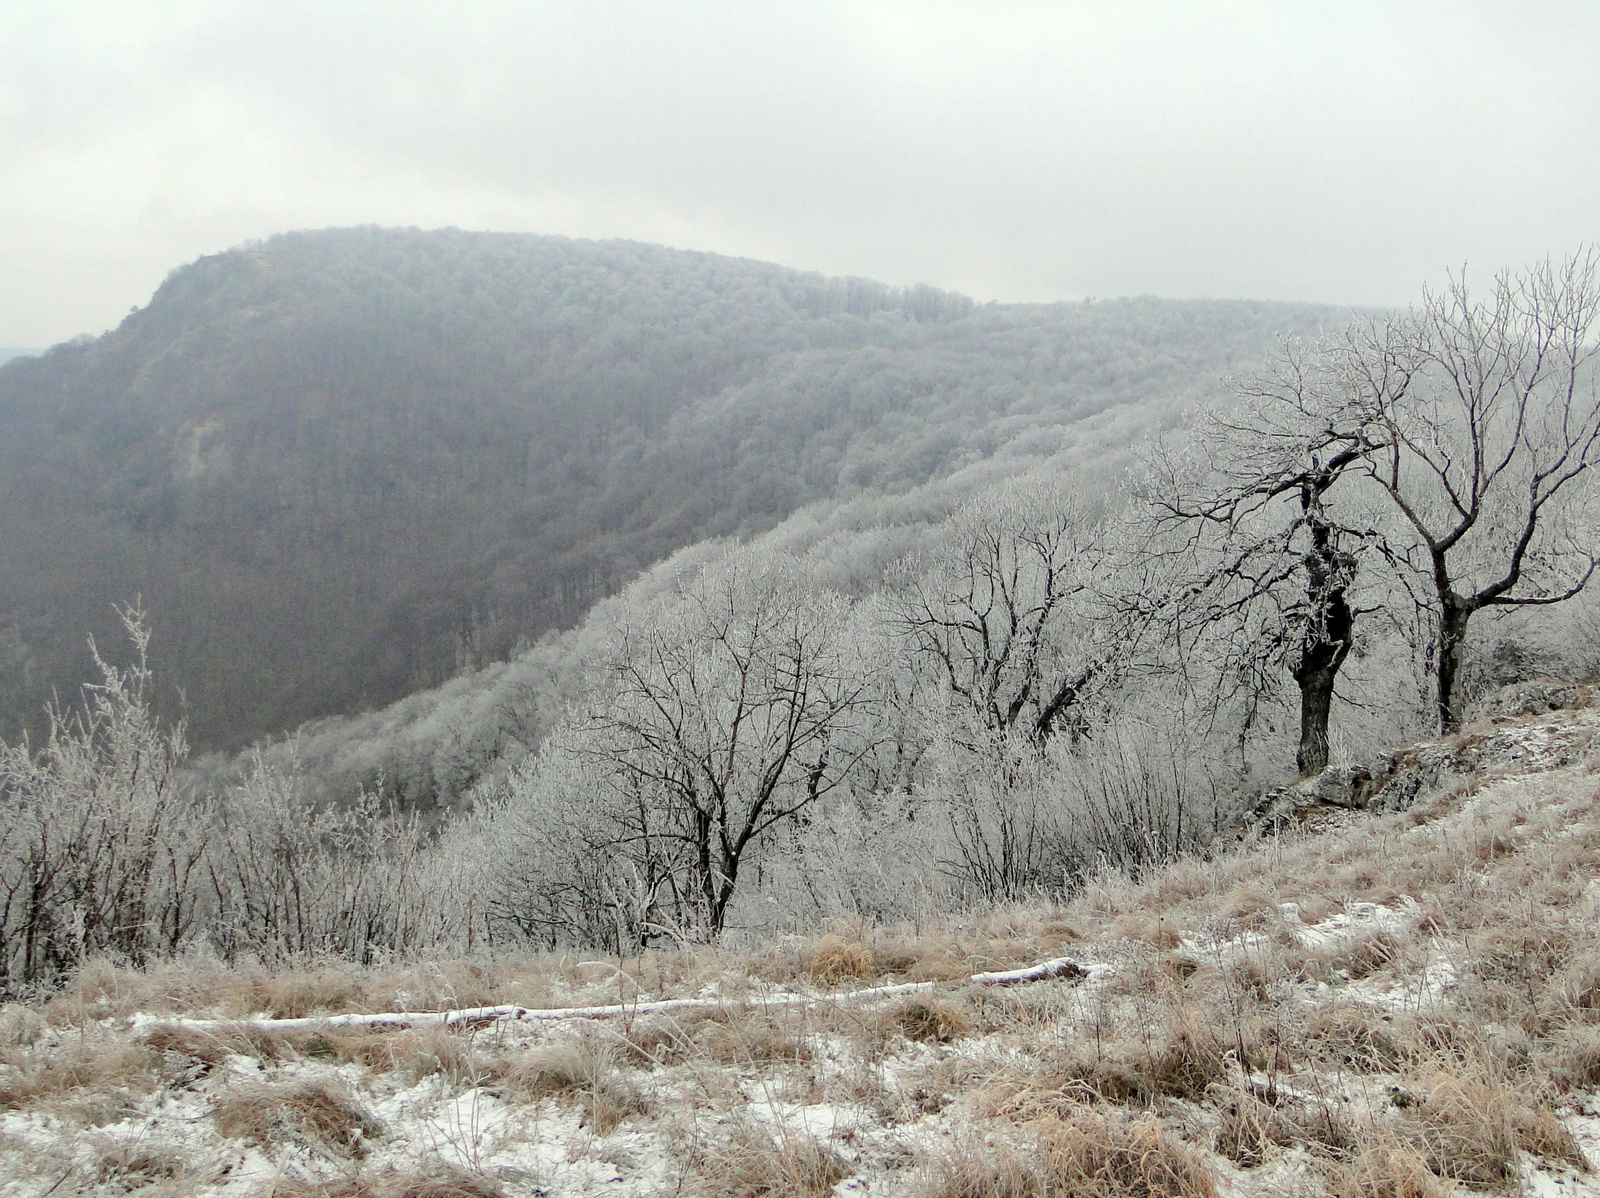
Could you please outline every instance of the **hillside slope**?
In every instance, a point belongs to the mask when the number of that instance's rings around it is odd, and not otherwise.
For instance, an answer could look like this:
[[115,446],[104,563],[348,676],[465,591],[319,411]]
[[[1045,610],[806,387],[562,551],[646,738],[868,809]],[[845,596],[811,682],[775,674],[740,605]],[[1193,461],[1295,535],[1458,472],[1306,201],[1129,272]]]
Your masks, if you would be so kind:
[[114,605],[141,597],[151,616],[167,711],[183,706],[199,746],[232,746],[319,716],[377,706],[507,656],[519,642],[565,625],[644,566],[704,537],[760,531],[814,499],[911,486],[989,457],[1018,458],[1125,443],[1215,388],[1218,375],[1252,365],[1280,332],[1309,332],[1342,318],[1334,308],[1226,302],[1111,301],[1086,305],[980,306],[946,293],[810,275],[773,265],[630,243],[443,231],[356,229],[285,235],[186,265],[115,331],[0,367],[0,735],[13,740],[51,694],[92,675],[84,637],[115,635]]
[[[810,1196],[865,1192],[920,1198],[1238,1198],[1286,1195],[1600,1194],[1600,949],[1594,880],[1600,857],[1593,689],[1577,688],[1572,709],[1491,716],[1454,738],[1390,755],[1394,761],[1464,763],[1398,813],[1310,807],[1297,824],[1206,861],[1183,860],[1137,883],[1107,877],[1070,904],[904,928],[844,927],[824,937],[600,961],[552,957],[364,969],[339,965],[277,976],[190,961],[143,973],[93,967],[62,997],[5,1010],[0,1025],[0,1177],[11,1194],[123,1192],[154,1184],[166,1195],[272,1193],[303,1198],[653,1194]],[[606,1010],[438,1027],[404,1013],[491,1003]],[[1067,955],[1074,962],[1026,985],[983,985],[972,974]],[[315,1016],[394,1011],[377,1023],[329,1026]],[[696,1000],[664,1013],[641,1005],[666,997]],[[314,1018],[278,1026],[263,1016]]]

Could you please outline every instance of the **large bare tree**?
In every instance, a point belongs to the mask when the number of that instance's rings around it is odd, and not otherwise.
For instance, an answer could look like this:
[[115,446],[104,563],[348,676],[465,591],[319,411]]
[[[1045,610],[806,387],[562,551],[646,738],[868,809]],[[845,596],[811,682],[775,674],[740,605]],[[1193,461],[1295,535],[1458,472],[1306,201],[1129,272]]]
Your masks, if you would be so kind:
[[1476,298],[1460,275],[1393,324],[1395,332],[1361,346],[1355,364],[1366,371],[1359,399],[1375,447],[1362,458],[1362,471],[1386,494],[1415,538],[1411,557],[1430,587],[1438,625],[1436,707],[1442,729],[1458,727],[1464,706],[1458,683],[1470,621],[1482,609],[1550,605],[1581,592],[1595,572],[1594,531],[1582,518],[1583,479],[1600,455],[1600,396],[1596,389],[1594,332],[1600,301],[1596,254],[1592,250],[1497,278],[1486,299]]
[[1377,550],[1388,563],[1411,567],[1394,578],[1437,628],[1432,650],[1437,718],[1445,731],[1460,725],[1463,703],[1459,682],[1470,622],[1482,609],[1555,605],[1581,592],[1597,567],[1582,481],[1600,454],[1600,398],[1596,392],[1594,331],[1600,302],[1593,251],[1497,278],[1486,300],[1474,297],[1460,275],[1405,314],[1364,320],[1305,349],[1292,346],[1240,387],[1240,406],[1211,420],[1199,437],[1202,482],[1166,465],[1151,496],[1167,520],[1190,524],[1198,569],[1178,608],[1189,625],[1236,626],[1236,667],[1288,666],[1302,697],[1298,766],[1306,772],[1326,765],[1328,722],[1337,676],[1350,651],[1356,617],[1350,594],[1362,555]]
[[1309,345],[1290,340],[1254,374],[1238,383],[1234,405],[1205,412],[1192,429],[1188,454],[1154,449],[1144,495],[1155,515],[1151,551],[1185,558],[1181,581],[1168,596],[1169,621],[1178,638],[1207,642],[1219,693],[1270,691],[1276,670],[1287,669],[1299,692],[1298,770],[1313,774],[1328,765],[1330,724],[1338,675],[1352,649],[1360,610],[1351,599],[1362,557],[1388,548],[1360,491],[1361,469],[1382,435],[1363,403],[1366,350],[1385,335],[1382,327],[1357,326]]

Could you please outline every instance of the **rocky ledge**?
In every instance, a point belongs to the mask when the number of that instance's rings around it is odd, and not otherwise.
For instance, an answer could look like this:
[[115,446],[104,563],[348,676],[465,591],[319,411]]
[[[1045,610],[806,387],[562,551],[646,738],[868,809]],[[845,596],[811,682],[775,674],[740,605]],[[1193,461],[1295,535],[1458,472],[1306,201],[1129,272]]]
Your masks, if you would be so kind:
[[1594,706],[1600,687],[1555,680],[1516,683],[1493,692],[1470,706],[1464,728],[1451,735],[1388,752],[1367,765],[1335,765],[1316,775],[1262,793],[1245,808],[1237,824],[1240,838],[1277,831],[1300,822],[1316,809],[1330,807],[1384,812],[1407,810],[1421,795],[1456,778],[1468,786],[1497,777],[1559,768],[1581,758],[1600,727],[1600,708]]

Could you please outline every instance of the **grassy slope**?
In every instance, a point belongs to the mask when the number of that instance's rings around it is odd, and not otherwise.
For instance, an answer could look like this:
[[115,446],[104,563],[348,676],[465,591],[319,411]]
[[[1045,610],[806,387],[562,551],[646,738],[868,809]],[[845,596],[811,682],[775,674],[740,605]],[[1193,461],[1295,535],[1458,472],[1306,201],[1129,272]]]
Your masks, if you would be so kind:
[[[1600,1119],[1600,944],[1592,882],[1600,859],[1600,756],[1587,753],[1600,713],[1587,707],[1471,728],[1451,749],[1499,745],[1480,772],[1454,779],[1399,815],[1313,810],[1299,829],[1204,862],[1181,862],[1144,882],[1106,881],[1063,909],[1019,910],[914,929],[843,928],[813,940],[659,955],[619,963],[562,958],[269,974],[190,963],[139,973],[90,967],[71,992],[0,1017],[0,1186],[7,1193],[272,1193],[285,1195],[628,1194],[816,1195],[857,1189],[930,1198],[1047,1195],[1423,1195],[1464,1192],[1600,1193],[1586,1156]],[[724,1009],[687,1016],[477,1029],[270,1033],[241,1024],[200,1032],[161,1023],[177,1013],[225,1018],[514,1002],[545,1007],[688,994],[726,996]],[[1089,979],[999,990],[961,985],[960,977],[1064,953],[1091,967]],[[947,979],[936,993],[876,1006],[829,1001],[829,995],[884,979]],[[821,996],[813,1007],[762,1010],[761,994],[810,988]]]

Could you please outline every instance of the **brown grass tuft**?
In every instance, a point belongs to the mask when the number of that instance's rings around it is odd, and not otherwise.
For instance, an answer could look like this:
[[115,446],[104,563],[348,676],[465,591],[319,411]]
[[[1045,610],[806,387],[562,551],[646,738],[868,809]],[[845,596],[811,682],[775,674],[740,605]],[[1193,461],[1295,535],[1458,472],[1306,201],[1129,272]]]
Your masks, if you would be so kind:
[[1216,1182],[1212,1171],[1197,1154],[1165,1133],[1153,1118],[1128,1123],[1085,1111],[1069,1121],[1046,1123],[1039,1131],[1051,1188],[1045,1192],[1084,1198],[1215,1198]]
[[1037,1158],[1016,1145],[1003,1141],[973,1141],[944,1150],[925,1165],[922,1187],[916,1191],[917,1198],[1044,1198],[1047,1192]]
[[947,1044],[972,1034],[972,1024],[966,1013],[953,1004],[935,999],[909,1001],[888,1013],[887,1018],[892,1027],[908,1040]]
[[1222,1106],[1222,1117],[1217,1136],[1217,1150],[1247,1169],[1263,1164],[1279,1150],[1303,1146],[1322,1156],[1338,1158],[1348,1156],[1356,1142],[1355,1134],[1336,1106],[1265,1092],[1257,1088],[1224,1092],[1218,1086],[1211,1097]]
[[1210,1086],[1219,1082],[1226,1076],[1228,1047],[1221,1039],[1222,1029],[1215,1019],[1207,1019],[1202,1012],[1181,1008],[1172,1012],[1165,1042],[1156,1044],[1136,1066],[1149,1090],[1160,1095],[1197,1101],[1203,1098]]
[[134,1043],[159,1054],[161,1078],[171,1088],[181,1088],[209,1075],[232,1054],[268,1062],[280,1061],[292,1055],[291,1038],[279,1033],[248,1024],[241,1023],[204,1029],[175,1024],[158,1024],[145,1029],[134,1038]]
[[1359,1072],[1391,1072],[1407,1054],[1392,1015],[1367,1006],[1351,1004],[1318,1007],[1309,1016],[1305,1029],[1308,1044],[1314,1049],[1326,1054],[1341,1064]]
[[20,1004],[7,1003],[0,1006],[0,1047],[27,1047],[38,1043],[43,1036],[48,1026],[43,1017],[36,1012]]
[[419,1173],[406,1173],[392,1168],[354,1178],[328,1182],[315,1182],[284,1178],[277,1179],[258,1192],[258,1198],[506,1198],[506,1191],[500,1183],[487,1175],[439,1163]]
[[617,1030],[614,1043],[619,1058],[632,1065],[648,1068],[674,1066],[693,1056],[697,1048],[690,1029],[721,1013],[715,1012],[685,1012],[675,1016],[647,1018]]
[[115,1141],[102,1144],[97,1151],[94,1172],[96,1181],[114,1192],[120,1190],[133,1191],[183,1178],[187,1172],[187,1162],[175,1151],[157,1146],[135,1142]]
[[1406,1111],[1402,1134],[1423,1156],[1431,1170],[1439,1176],[1479,1187],[1500,1187],[1515,1177],[1518,1154],[1513,1101],[1504,1089],[1480,1077],[1440,1073],[1431,1078],[1424,1101]]
[[1331,1198],[1447,1198],[1456,1191],[1454,1186],[1441,1181],[1415,1151],[1391,1142],[1379,1142],[1370,1146],[1352,1161],[1330,1165],[1327,1170],[1326,1181]]
[[26,1055],[14,1049],[0,1056],[0,1084],[0,1111],[35,1107],[45,1104],[70,1104],[59,1112],[91,1125],[110,1122],[127,1115],[137,1097],[158,1089],[161,1057],[150,1049],[105,1035],[86,1035],[52,1050],[42,1050]]
[[1216,1198],[1215,1174],[1197,1154],[1165,1133],[1153,1118],[1128,1122],[1080,1109],[1063,1111],[1064,1118],[1044,1118],[1033,1127],[1033,1144],[1021,1144],[993,1136],[959,1145],[930,1161],[918,1198]]
[[1354,980],[1364,979],[1403,959],[1409,944],[1408,938],[1390,930],[1377,930],[1356,935],[1344,942],[1330,958],[1328,964],[1333,971]]
[[1576,1139],[1551,1109],[1542,1105],[1532,1106],[1519,1104],[1512,1112],[1513,1135],[1519,1148],[1547,1160],[1564,1163],[1581,1172],[1588,1173],[1592,1167]]
[[696,1054],[719,1064],[755,1066],[809,1060],[812,1055],[799,1022],[803,1017],[791,1011],[762,1012],[754,1009],[729,1011],[723,1019],[703,1021],[693,1037]]
[[821,939],[811,951],[805,965],[807,975],[826,985],[837,985],[845,981],[876,976],[873,950],[861,941],[836,934],[829,934]]
[[756,1124],[746,1124],[738,1130],[726,1151],[705,1153],[695,1162],[706,1198],[824,1198],[850,1172],[843,1158],[808,1134],[788,1132],[776,1134]]
[[1600,950],[1586,943],[1545,986],[1544,1003],[1550,1018],[1566,1022],[1600,1022]]
[[430,1076],[442,1076],[456,1086],[473,1086],[486,1075],[489,1066],[479,1059],[468,1038],[443,1027],[434,1026],[418,1029],[382,1029],[330,1037],[328,1043],[330,1054],[340,1060],[356,1062],[373,1071],[400,1073],[414,1083]]
[[135,1042],[146,1046],[163,1057],[163,1074],[185,1076],[192,1079],[209,1075],[230,1053],[220,1039],[210,1033],[177,1025],[156,1025],[135,1036]]
[[328,969],[305,972],[288,972],[252,978],[235,1000],[243,999],[249,1009],[265,1011],[277,1018],[297,1018],[359,1010],[369,1006],[366,989],[361,978],[348,969]]
[[[1229,1075],[1230,1055],[1236,1052],[1239,1036],[1229,1043],[1221,1037],[1244,1029],[1228,1029],[1217,1013],[1184,1006],[1169,1009],[1165,1034],[1145,1039],[1113,1038],[1099,1043],[1079,1042],[1046,1060],[1039,1076],[990,1087],[989,1107],[994,1114],[1025,1121],[1041,1113],[1088,1102],[1149,1105],[1161,1098],[1176,1098],[1199,1102]],[[1270,1063],[1275,1050],[1257,1038],[1263,1029],[1252,1029],[1245,1047]]]
[[1590,1089],[1600,1085],[1600,1027],[1569,1028],[1554,1038],[1549,1049],[1541,1059],[1541,1066],[1554,1088],[1561,1093]]
[[610,1134],[627,1116],[644,1113],[648,1107],[638,1088],[621,1076],[616,1067],[617,1049],[591,1035],[533,1050],[511,1064],[502,1081],[502,1091],[508,1099],[535,1102],[552,1099],[575,1102],[584,1109],[584,1124],[600,1135]]
[[332,1083],[301,1083],[292,1085],[256,1084],[231,1091],[219,1099],[212,1110],[220,1134],[266,1149],[284,1142],[311,1142],[340,1155],[359,1160],[367,1155],[367,1141],[381,1136],[385,1130],[379,1120],[360,1106],[346,1090]]

